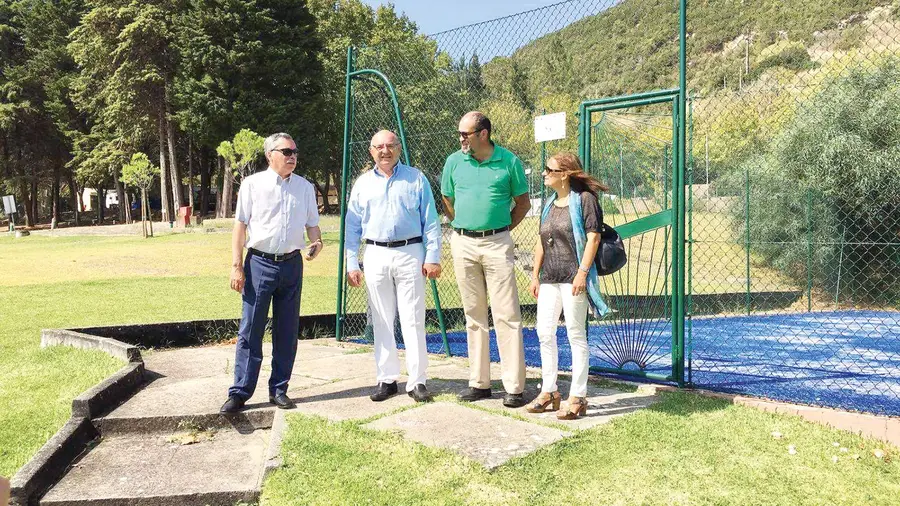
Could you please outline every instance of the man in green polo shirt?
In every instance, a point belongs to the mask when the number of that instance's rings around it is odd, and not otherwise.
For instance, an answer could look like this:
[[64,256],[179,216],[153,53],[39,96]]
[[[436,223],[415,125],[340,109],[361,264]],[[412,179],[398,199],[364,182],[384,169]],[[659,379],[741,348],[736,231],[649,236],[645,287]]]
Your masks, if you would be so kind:
[[483,113],[472,111],[461,117],[458,134],[462,149],[448,156],[443,169],[441,186],[446,212],[455,231],[450,240],[455,273],[465,311],[470,369],[469,388],[459,395],[460,400],[473,401],[491,397],[488,307],[489,294],[500,357],[503,383],[506,394],[503,402],[506,407],[521,407],[527,402],[523,397],[525,370],[521,315],[514,264],[514,243],[509,231],[521,222],[531,207],[526,179],[521,162],[513,153],[491,141],[491,122]]

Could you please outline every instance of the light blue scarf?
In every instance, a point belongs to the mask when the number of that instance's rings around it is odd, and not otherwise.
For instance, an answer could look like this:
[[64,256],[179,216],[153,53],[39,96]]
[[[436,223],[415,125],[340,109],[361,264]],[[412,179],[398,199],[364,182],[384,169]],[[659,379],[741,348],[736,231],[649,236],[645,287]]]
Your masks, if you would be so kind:
[[[581,196],[579,192],[571,191],[569,197],[569,211],[573,232],[577,256],[579,263],[583,257],[587,239],[583,217]],[[594,317],[600,319],[611,311],[600,294],[598,276],[595,264],[591,262],[590,270],[587,276],[587,292]],[[541,217],[541,222],[545,221],[557,196],[555,192],[545,205]]]

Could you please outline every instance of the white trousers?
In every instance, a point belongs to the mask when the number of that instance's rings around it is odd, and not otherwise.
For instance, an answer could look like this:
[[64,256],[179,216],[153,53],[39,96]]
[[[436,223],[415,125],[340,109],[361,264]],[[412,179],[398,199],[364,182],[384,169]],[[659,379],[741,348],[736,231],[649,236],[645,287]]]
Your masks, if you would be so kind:
[[572,295],[572,284],[540,284],[537,302],[537,317],[536,328],[540,343],[542,374],[542,392],[553,392],[557,390],[558,362],[557,329],[561,310],[564,314],[566,330],[570,345],[572,360],[572,379],[569,396],[574,397],[585,397],[587,392],[587,382],[589,367],[589,355],[586,331],[586,318],[588,307],[588,298],[586,292],[576,296]]
[[397,381],[400,376],[400,366],[394,334],[394,322],[399,310],[399,320],[405,347],[408,378],[406,389],[410,391],[418,384],[425,384],[428,361],[425,333],[425,279],[422,273],[424,250],[422,244],[414,244],[395,248],[390,248],[368,245],[364,254],[364,270],[369,302],[372,312],[377,381],[388,383]]

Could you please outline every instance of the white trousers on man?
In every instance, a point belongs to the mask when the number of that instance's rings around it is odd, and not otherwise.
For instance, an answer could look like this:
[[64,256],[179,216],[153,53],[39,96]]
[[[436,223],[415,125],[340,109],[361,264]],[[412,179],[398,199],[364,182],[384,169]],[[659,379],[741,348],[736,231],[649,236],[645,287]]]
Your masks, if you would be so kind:
[[588,298],[585,291],[578,295],[572,295],[572,284],[540,284],[537,302],[537,317],[536,328],[540,343],[542,374],[542,392],[557,392],[558,360],[557,331],[561,310],[564,316],[567,335],[569,340],[572,358],[572,378],[569,397],[585,397],[587,392],[587,383],[589,368],[589,354],[586,331],[586,319],[588,307]]
[[424,260],[424,249],[421,243],[394,248],[389,248],[372,245],[366,246],[364,260],[365,281],[372,313],[377,379],[379,383],[395,382],[400,378],[401,369],[394,334],[394,321],[399,311],[399,320],[405,347],[408,379],[405,390],[410,391],[418,384],[425,384],[428,361],[425,333],[425,279],[422,271]]

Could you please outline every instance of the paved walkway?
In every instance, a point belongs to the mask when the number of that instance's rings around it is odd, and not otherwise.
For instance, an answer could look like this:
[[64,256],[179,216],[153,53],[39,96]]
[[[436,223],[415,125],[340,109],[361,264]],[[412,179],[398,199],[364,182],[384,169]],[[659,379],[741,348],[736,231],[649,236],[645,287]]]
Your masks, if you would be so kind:
[[[367,399],[374,386],[375,358],[369,348],[326,340],[301,341],[288,395],[297,402],[296,410],[275,410],[267,399],[268,364],[264,365],[257,391],[244,412],[228,418],[218,413],[233,375],[233,345],[154,352],[144,356],[149,384],[117,408],[95,422],[103,437],[41,501],[43,505],[126,505],[153,504],[185,505],[228,504],[257,500],[265,471],[277,465],[285,414],[289,412],[322,416],[332,420],[370,420],[366,427],[376,430],[400,431],[407,439],[428,445],[448,448],[492,468],[573,434],[577,430],[592,427],[646,406],[656,400],[652,389],[627,392],[590,385],[588,416],[573,422],[558,422],[553,414],[529,414],[523,409],[511,410],[502,406],[502,391],[472,407],[454,402],[452,397],[439,398],[437,402],[417,406],[407,395],[399,395],[379,404]],[[455,393],[467,386],[468,370],[465,360],[431,356],[428,387],[434,394]],[[529,370],[527,395],[536,396],[539,371]],[[565,394],[569,386],[562,376],[559,387]],[[499,366],[492,364],[492,377],[499,378]],[[517,416],[502,416],[509,411]]]

